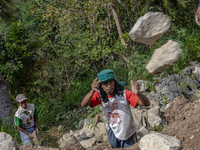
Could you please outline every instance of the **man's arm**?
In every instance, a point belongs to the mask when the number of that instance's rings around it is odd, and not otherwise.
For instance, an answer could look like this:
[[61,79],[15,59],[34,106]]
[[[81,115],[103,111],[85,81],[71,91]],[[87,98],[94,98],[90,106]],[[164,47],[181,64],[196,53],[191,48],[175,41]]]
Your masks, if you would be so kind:
[[17,126],[18,129],[22,132],[29,136],[32,141],[34,137],[21,127]]
[[200,26],[200,0],[199,1],[199,2],[197,10],[195,16],[195,21],[198,26]]
[[81,105],[82,107],[86,107],[90,105],[91,99],[93,95],[95,92],[96,90],[97,92],[97,89],[101,81],[100,79],[97,83],[97,77],[93,82],[91,86],[92,88],[90,92],[86,95],[82,101]]
[[91,90],[84,98],[82,101],[81,105],[82,107],[86,107],[90,105],[91,99],[93,95],[95,92],[94,90]]
[[150,103],[147,97],[139,92],[137,95],[137,96],[139,99],[138,104],[141,105],[146,106],[150,106]]
[[144,95],[140,93],[140,86],[137,82],[136,80],[131,80],[131,83],[132,91],[135,95],[136,94],[139,99],[138,104],[141,105],[146,106],[150,106],[150,103],[147,97]]

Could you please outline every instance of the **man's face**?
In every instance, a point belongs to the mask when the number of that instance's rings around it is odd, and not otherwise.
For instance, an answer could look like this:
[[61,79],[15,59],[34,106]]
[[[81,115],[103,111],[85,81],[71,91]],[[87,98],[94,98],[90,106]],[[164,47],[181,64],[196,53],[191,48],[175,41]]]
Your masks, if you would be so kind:
[[115,81],[113,79],[111,80],[107,80],[109,81],[102,82],[102,86],[101,86],[103,90],[107,93],[108,96],[112,96],[114,92],[115,85]]
[[22,108],[27,109],[27,100],[25,100],[23,101],[18,103],[18,106],[19,104]]

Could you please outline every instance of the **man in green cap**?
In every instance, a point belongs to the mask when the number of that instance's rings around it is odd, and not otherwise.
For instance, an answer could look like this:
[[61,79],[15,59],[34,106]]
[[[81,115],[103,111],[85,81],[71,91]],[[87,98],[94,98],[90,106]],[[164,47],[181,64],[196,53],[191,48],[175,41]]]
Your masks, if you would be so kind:
[[130,105],[134,106],[132,107],[137,107],[137,105],[149,106],[151,104],[150,103],[147,97],[140,93],[140,86],[135,80],[131,80],[132,91],[126,90],[124,90],[125,82],[120,82],[115,79],[115,76],[113,70],[109,69],[108,69],[101,71],[98,75],[98,81],[97,82],[97,78],[93,81],[91,90],[84,98],[81,105],[84,107],[88,106],[93,107],[97,106],[97,105],[101,104],[105,115],[109,123],[110,128],[108,134],[108,140],[112,148],[120,148],[118,147],[124,148],[129,147],[136,143],[136,130],[135,123],[132,116],[130,108]]

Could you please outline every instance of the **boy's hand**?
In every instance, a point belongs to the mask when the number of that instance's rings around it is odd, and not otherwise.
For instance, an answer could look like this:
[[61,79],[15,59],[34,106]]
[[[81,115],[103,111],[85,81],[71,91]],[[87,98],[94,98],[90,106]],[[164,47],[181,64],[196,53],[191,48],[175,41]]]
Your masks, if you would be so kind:
[[29,135],[29,136],[32,141],[34,137],[30,134]]
[[97,91],[100,83],[101,81],[100,79],[97,83],[97,78],[95,79],[94,80],[91,86],[92,86],[92,90],[95,91]]
[[36,131],[38,135],[40,132],[38,128],[36,128]]
[[131,82],[132,92],[137,95],[139,94],[140,90],[140,85],[138,84],[136,80],[131,80]]

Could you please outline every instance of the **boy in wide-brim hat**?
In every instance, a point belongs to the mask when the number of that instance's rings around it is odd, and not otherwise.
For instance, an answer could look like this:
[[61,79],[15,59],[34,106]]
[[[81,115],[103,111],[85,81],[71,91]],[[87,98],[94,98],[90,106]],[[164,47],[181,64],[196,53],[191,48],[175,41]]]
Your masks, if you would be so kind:
[[150,103],[147,97],[140,93],[140,86],[136,81],[132,80],[131,81],[132,91],[126,90],[124,90],[125,82],[120,82],[115,79],[115,76],[113,70],[109,69],[108,69],[101,71],[98,75],[99,82],[98,80],[97,82],[97,78],[93,81],[91,90],[84,98],[82,102],[82,107],[91,106],[89,107],[94,107],[100,104],[101,104],[105,115],[109,123],[110,128],[108,134],[108,140],[112,148],[120,148],[118,147],[124,148],[129,147],[136,143],[136,130],[135,123],[132,116],[130,106],[137,107],[137,105],[149,106],[151,104]]

